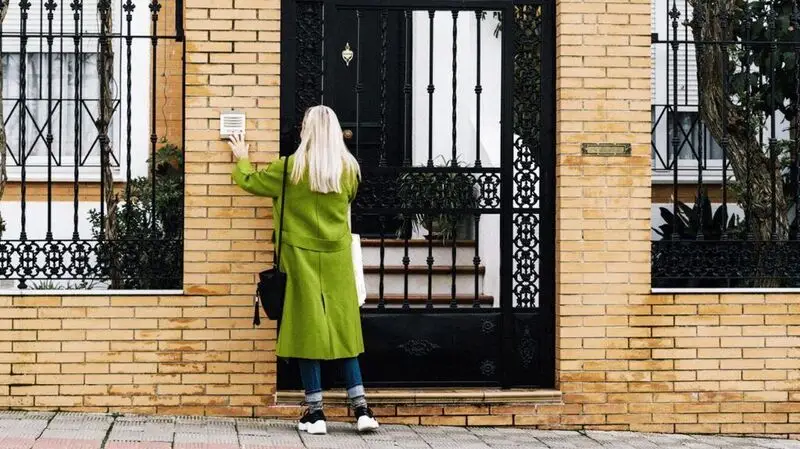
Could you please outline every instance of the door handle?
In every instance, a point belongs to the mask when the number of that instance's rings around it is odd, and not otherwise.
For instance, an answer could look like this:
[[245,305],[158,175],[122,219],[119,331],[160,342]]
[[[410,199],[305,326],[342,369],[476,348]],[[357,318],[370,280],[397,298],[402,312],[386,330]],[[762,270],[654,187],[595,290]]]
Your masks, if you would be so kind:
[[344,131],[343,129],[343,138],[346,140],[351,140],[353,136],[353,131],[349,129],[345,129]]

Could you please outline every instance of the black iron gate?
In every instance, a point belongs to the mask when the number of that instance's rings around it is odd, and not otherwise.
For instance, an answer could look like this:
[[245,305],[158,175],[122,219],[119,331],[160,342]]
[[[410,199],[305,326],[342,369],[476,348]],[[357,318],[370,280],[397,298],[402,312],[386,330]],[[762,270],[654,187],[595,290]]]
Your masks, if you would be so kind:
[[[299,127],[306,107],[322,103],[337,110],[350,149],[361,161],[363,180],[353,211],[354,229],[362,235],[369,296],[361,315],[367,352],[361,358],[365,381],[370,386],[553,386],[555,369],[554,206],[554,3],[548,0],[532,1],[492,0],[469,2],[455,1],[287,0],[282,7],[281,153],[292,153],[298,142]],[[295,366],[279,362],[278,385],[282,389],[299,387]],[[335,373],[328,373],[325,383],[335,382]]]

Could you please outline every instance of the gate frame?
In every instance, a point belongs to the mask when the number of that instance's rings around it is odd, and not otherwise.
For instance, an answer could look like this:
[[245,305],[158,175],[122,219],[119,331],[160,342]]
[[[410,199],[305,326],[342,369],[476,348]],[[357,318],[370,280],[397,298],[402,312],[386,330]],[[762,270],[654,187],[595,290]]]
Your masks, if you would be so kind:
[[[441,10],[457,9],[461,11],[489,10],[503,12],[503,30],[515,29],[514,12],[517,6],[541,6],[540,116],[541,131],[539,139],[538,207],[524,207],[515,203],[515,169],[513,131],[515,35],[503,39],[502,56],[501,154],[500,181],[501,200],[500,223],[501,236],[500,261],[500,309],[444,309],[378,310],[362,309],[362,320],[366,322],[389,315],[402,322],[404,316],[444,317],[448,314],[483,316],[484,323],[495,321],[490,315],[496,316],[500,331],[500,373],[493,382],[475,382],[473,385],[511,387],[536,387],[551,388],[556,386],[556,315],[555,225],[556,205],[556,153],[555,130],[556,117],[555,24],[555,1],[493,0],[404,0],[400,2],[385,0],[316,0],[305,2],[282,0],[281,13],[280,154],[287,155],[294,151],[294,129],[296,125],[297,21],[297,3],[313,3],[322,5],[322,23],[321,42],[324,47],[325,11],[329,8],[342,8]],[[514,266],[516,262],[524,262],[526,255],[538,261],[538,307],[514,307]],[[538,257],[528,251],[515,260],[514,219],[533,217],[538,220],[538,243],[529,247]],[[286,363],[278,363],[278,389],[297,388],[297,372]],[[473,382],[412,381],[401,382],[402,386],[467,386]],[[511,366],[510,360],[527,359],[526,370]],[[401,386],[379,381],[377,386]],[[366,373],[364,377],[368,385],[370,375]],[[370,342],[365,338],[368,354]],[[528,367],[534,359],[537,363]]]

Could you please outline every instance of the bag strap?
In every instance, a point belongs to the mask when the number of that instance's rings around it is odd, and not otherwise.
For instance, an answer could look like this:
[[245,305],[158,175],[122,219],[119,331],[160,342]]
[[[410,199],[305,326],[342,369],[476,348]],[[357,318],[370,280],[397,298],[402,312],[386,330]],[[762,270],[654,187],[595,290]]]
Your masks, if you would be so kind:
[[284,215],[286,183],[287,174],[288,166],[288,157],[284,157],[284,166],[282,184],[281,197],[280,218],[279,223],[278,246],[276,260],[274,266],[278,269],[280,268],[281,252],[283,244],[283,240],[282,235],[283,231]]

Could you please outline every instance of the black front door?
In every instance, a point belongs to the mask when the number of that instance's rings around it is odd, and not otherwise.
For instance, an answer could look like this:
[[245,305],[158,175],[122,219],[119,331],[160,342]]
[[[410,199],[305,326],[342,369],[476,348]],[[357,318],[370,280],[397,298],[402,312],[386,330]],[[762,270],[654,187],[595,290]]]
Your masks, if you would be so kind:
[[[335,110],[340,120],[348,147],[361,163],[364,180],[359,191],[360,196],[379,195],[383,192],[372,192],[380,183],[371,182],[375,167],[400,167],[404,158],[404,133],[410,134],[410,122],[403,118],[405,101],[403,89],[406,60],[405,47],[407,42],[402,11],[382,11],[374,9],[357,10],[331,7],[326,12],[327,31],[325,41],[325,63],[324,102]],[[396,235],[399,224],[396,219],[384,217],[383,225],[375,215],[361,214],[354,219],[354,231],[366,236],[379,237],[382,232],[386,238]]]
[[[299,143],[299,131],[305,109],[321,103],[332,107],[338,115],[348,148],[360,161],[363,179],[358,194],[360,198],[382,198],[389,194],[376,169],[380,167],[398,167],[411,162],[410,140],[411,136],[411,66],[411,19],[403,10],[354,9],[318,2],[288,2],[282,9],[283,23],[292,25],[282,30],[282,72],[295,74],[281,77],[281,155],[292,154]],[[353,231],[367,237],[395,238],[403,223],[394,216],[384,216],[382,223],[377,214],[355,212]]]

